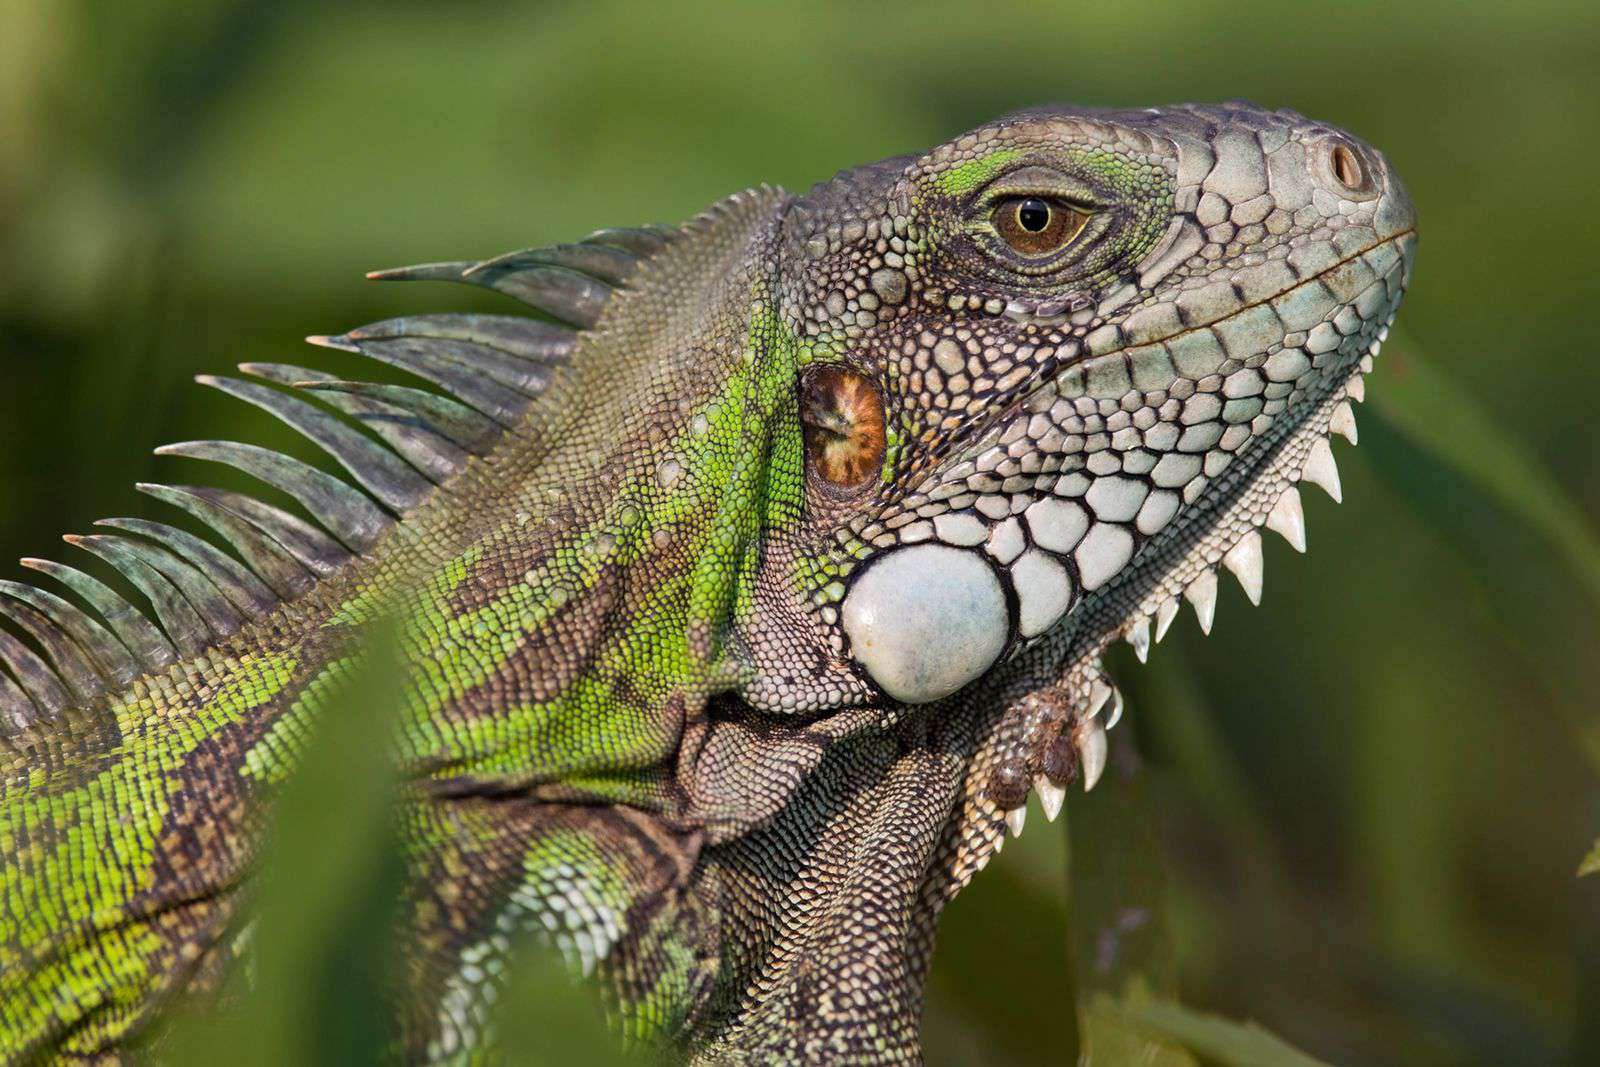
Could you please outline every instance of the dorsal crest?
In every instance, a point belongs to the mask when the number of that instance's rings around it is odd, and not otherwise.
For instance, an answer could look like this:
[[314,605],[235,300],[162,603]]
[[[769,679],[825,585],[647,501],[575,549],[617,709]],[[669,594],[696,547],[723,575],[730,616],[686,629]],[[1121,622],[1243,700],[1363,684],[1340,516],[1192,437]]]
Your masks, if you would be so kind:
[[420,380],[417,386],[348,380],[309,367],[274,363],[244,363],[241,377],[201,375],[198,381],[266,411],[307,437],[342,467],[347,479],[271,449],[230,441],[189,441],[161,447],[157,453],[215,462],[240,470],[298,503],[298,514],[239,492],[201,486],[141,484],[138,489],[187,513],[215,534],[220,544],[174,524],[125,517],[100,520],[101,533],[64,539],[111,565],[149,602],[140,606],[83,570],[44,558],[22,560],[61,589],[0,580],[0,615],[15,625],[15,632],[0,627],[0,735],[14,733],[96,702],[140,677],[197,654],[340,571],[371,550],[396,523],[517,426],[641,263],[667,247],[681,230],[655,226],[600,230],[573,244],[527,249],[480,261],[438,263],[374,272],[373,280],[454,280],[494,290],[524,303],[533,314],[424,314],[380,321],[337,336],[308,337],[312,343],[357,354],[403,370]]

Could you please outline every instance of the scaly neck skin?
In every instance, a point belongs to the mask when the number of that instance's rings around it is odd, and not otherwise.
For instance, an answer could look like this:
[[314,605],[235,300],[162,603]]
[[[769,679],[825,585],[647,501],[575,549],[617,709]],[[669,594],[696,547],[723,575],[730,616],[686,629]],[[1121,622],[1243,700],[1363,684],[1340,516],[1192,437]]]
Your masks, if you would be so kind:
[[[467,472],[487,483],[515,486],[508,521],[475,545],[450,576],[458,593],[435,587],[429,609],[413,615],[428,634],[441,630],[428,616],[446,617],[451,659],[477,664],[486,682],[456,701],[468,723],[461,729],[430,707],[413,718],[440,737],[410,752],[419,769],[450,790],[527,789],[546,799],[600,798],[657,810],[673,810],[673,767],[681,724],[699,716],[708,697],[743,682],[750,670],[733,635],[736,620],[751,610],[762,532],[793,520],[798,442],[793,420],[793,354],[766,307],[760,254],[742,247],[737,263],[713,263],[727,297],[698,312],[663,305],[648,342],[664,356],[626,381],[599,361],[575,360],[573,379],[557,387],[545,409],[563,421],[581,414],[582,424],[530,427],[531,440],[556,442],[553,449]],[[619,301],[630,325],[641,318],[633,304],[661,299],[646,277]],[[522,620],[510,640],[491,620],[507,617]],[[602,323],[592,343],[612,344]],[[651,264],[663,275],[683,264]]]

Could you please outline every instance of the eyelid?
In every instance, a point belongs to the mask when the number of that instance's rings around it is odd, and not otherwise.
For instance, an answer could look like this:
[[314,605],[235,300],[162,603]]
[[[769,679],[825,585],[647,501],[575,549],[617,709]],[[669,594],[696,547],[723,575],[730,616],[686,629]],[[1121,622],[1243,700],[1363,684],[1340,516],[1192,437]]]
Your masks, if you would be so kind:
[[1088,184],[1052,169],[1038,166],[1028,166],[1000,175],[979,191],[974,199],[974,205],[989,209],[1002,200],[1031,197],[1059,202],[1086,215],[1106,210],[1111,205]]
[[1013,189],[998,189],[981,201],[982,210],[990,210],[1006,201],[1024,199],[1037,199],[1061,206],[1084,215],[1093,215],[1104,211],[1109,205],[1097,200],[1089,200],[1080,192],[1066,193],[1061,191],[1041,189],[1035,186]]

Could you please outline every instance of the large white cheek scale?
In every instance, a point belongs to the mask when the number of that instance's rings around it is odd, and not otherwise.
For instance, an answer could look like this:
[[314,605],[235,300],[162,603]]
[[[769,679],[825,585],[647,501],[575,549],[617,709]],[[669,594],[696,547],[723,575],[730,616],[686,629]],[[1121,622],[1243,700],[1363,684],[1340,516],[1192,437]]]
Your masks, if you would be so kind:
[[894,699],[908,703],[925,703],[948,695],[982,674],[1000,656],[1009,635],[1009,617],[1004,593],[995,572],[977,554],[943,545],[919,544],[894,550],[870,563],[843,602],[842,623],[854,655],[878,685]]

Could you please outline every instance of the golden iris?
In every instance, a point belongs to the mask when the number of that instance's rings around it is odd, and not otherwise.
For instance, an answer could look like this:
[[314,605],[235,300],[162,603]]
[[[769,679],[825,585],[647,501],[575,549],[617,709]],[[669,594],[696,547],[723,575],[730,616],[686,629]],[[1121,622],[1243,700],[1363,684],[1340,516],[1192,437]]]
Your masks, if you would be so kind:
[[1025,255],[1040,256],[1055,253],[1068,245],[1082,231],[1089,215],[1061,201],[1042,197],[1007,197],[995,205],[991,218],[997,234],[1014,250]]

